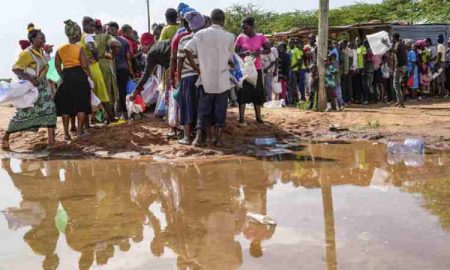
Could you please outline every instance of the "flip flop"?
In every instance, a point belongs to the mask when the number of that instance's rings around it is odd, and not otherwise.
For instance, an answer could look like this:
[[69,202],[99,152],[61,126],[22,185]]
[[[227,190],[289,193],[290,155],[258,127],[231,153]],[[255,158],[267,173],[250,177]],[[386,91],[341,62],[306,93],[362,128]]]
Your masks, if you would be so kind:
[[190,145],[193,143],[186,139],[180,139],[182,140],[178,140],[178,143],[182,145]]

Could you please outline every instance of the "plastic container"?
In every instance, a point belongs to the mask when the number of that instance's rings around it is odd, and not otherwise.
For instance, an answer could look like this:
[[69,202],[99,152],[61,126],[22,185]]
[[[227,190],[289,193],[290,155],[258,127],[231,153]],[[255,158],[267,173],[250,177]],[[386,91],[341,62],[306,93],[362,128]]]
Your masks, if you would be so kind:
[[406,138],[404,142],[404,147],[406,152],[411,152],[419,154],[421,154],[425,153],[425,143],[423,139],[419,138],[413,139],[415,138]]
[[277,144],[278,142],[276,138],[256,138],[254,142],[255,145],[260,146],[273,146]]
[[399,143],[391,142],[389,142],[387,146],[389,155],[390,154],[403,154],[405,151],[404,145]]
[[132,80],[129,80],[127,84],[127,89],[126,87],[127,95],[130,95],[136,88],[137,84],[138,83]]

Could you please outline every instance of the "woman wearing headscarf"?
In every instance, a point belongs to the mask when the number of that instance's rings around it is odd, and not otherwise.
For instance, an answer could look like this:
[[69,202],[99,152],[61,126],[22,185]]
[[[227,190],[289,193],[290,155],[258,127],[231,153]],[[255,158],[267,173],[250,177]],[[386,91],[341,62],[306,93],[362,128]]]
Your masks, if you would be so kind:
[[111,52],[111,48],[115,47],[120,46],[119,42],[112,36],[108,34],[103,32],[103,28],[102,24],[100,20],[96,20],[95,23],[96,30],[96,34],[94,38],[96,43],[96,47],[98,51],[98,60],[103,77],[104,82],[106,87],[110,102],[105,104],[105,108],[107,113],[107,123],[113,122],[115,118],[114,111],[114,107],[117,105],[118,108],[119,96],[117,81],[115,72],[115,68],[113,62],[113,55]]
[[20,40],[19,43],[20,46],[23,52],[25,50],[32,44],[27,40]]
[[419,88],[419,80],[418,61],[417,46],[411,41],[406,44],[409,49],[407,56],[407,60],[408,82],[408,88],[410,89],[412,98],[415,99]]
[[89,68],[92,79],[94,82],[94,87],[93,91],[103,104],[106,105],[110,102],[107,89],[105,84],[99,62],[99,54],[96,43],[94,38],[95,28],[95,22],[92,18],[88,17],[83,17],[83,31],[85,32],[82,36],[80,41],[80,45],[84,48],[87,57],[89,61]]
[[[57,50],[55,61],[56,68],[58,73],[62,78],[62,82],[55,96],[55,100],[57,111],[57,115],[62,117],[63,122],[65,139],[70,141],[69,126],[70,117],[76,117],[78,122],[77,129],[77,137],[82,135],[87,115],[91,113],[90,94],[90,85],[88,79],[90,77],[89,62],[85,51],[79,43],[81,39],[81,29],[77,23],[67,19],[65,22],[65,33],[68,38],[69,43],[62,46]],[[64,67],[62,70],[62,64]]]
[[[198,12],[192,11],[185,14],[185,18],[188,23],[188,32],[192,31],[194,33],[182,37],[179,43],[176,57],[178,62],[177,67],[178,68],[177,73],[178,78],[177,81],[180,82],[180,93],[177,100],[180,108],[180,125],[184,126],[184,138],[178,141],[181,145],[190,145],[192,141],[191,139],[192,127],[195,127],[197,122],[198,100],[198,88],[195,86],[199,76],[198,72],[194,69],[186,56],[185,49],[186,44],[191,41],[195,33],[202,29],[205,24],[205,17]],[[198,61],[197,56],[194,55],[194,60],[198,66]]]
[[28,25],[28,39],[31,44],[27,49],[21,52],[17,61],[14,65],[12,70],[20,79],[30,81],[39,91],[38,97],[33,107],[28,108],[18,109],[15,115],[11,120],[2,140],[2,150],[10,150],[9,142],[10,134],[23,131],[36,131],[40,128],[45,127],[48,129],[48,144],[52,146],[55,142],[54,132],[56,125],[56,110],[55,105],[52,99],[51,93],[47,86],[46,75],[48,67],[44,57],[42,49],[45,44],[45,35],[39,29],[35,29],[34,24]]

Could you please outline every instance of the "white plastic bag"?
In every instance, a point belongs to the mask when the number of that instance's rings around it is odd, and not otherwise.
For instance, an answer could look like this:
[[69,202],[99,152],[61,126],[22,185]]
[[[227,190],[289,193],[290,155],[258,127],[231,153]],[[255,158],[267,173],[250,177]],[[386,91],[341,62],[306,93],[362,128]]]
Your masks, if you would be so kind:
[[158,90],[159,82],[156,76],[151,76],[143,86],[143,90],[141,94],[142,97],[146,106],[150,106],[151,105],[156,104],[157,100],[158,100],[159,92]]
[[94,112],[100,109],[101,107],[101,100],[97,97],[93,91],[91,91],[91,104],[92,112]]
[[246,58],[245,56],[243,69],[242,71],[244,80],[256,87],[257,85],[258,73],[255,64],[255,58],[250,56],[247,56]]
[[169,95],[169,99],[168,118],[168,123],[170,127],[177,128],[179,123],[178,110],[178,106],[176,101],[174,97],[173,96],[172,91],[174,91],[174,89],[172,89]]
[[390,48],[383,42],[382,41],[383,39],[387,40],[390,45],[390,41],[388,32],[384,31],[381,31],[371,35],[367,35],[367,39],[370,45],[373,54],[376,55],[382,55],[386,53]]
[[277,76],[273,78],[272,83],[272,90],[274,94],[278,95],[282,93],[282,85],[280,81],[279,83],[278,76]]
[[264,108],[275,109],[280,109],[284,106],[286,106],[285,100],[283,99],[279,100],[275,100],[264,103],[263,106]]
[[28,81],[24,80],[18,80],[20,81],[13,82],[9,84],[5,82],[2,82],[1,87],[1,91],[0,104],[10,102],[14,105],[13,106],[19,109],[28,108],[33,107],[37,99],[39,94],[39,90]]
[[234,66],[230,71],[231,76],[231,80],[233,83],[234,84],[240,88],[242,88],[242,87],[244,80],[243,70],[244,62],[241,57],[237,54],[233,54],[231,59]]

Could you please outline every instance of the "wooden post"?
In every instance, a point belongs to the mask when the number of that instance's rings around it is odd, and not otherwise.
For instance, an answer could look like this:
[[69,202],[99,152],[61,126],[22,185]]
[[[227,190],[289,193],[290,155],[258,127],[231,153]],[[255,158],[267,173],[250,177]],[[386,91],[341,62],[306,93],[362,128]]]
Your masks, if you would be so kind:
[[318,52],[317,59],[319,75],[319,80],[318,103],[318,110],[323,112],[326,108],[327,99],[326,95],[325,80],[325,65],[324,60],[328,54],[328,45],[329,23],[329,17],[328,19],[329,11],[329,0],[320,0],[319,5],[319,15],[318,38]]

